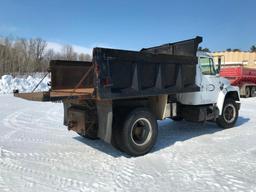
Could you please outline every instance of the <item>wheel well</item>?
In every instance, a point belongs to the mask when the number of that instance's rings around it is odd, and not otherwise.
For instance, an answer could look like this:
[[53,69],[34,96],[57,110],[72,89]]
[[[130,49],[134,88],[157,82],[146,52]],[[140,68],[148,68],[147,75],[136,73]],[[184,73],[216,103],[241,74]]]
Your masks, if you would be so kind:
[[136,108],[143,107],[148,107],[149,105],[148,101],[149,102],[147,98],[141,98],[137,99],[132,99],[118,100],[114,100],[113,103],[113,109],[114,113],[117,112],[118,112],[118,113],[122,111],[122,112],[126,112],[127,113],[131,111]]
[[123,100],[116,100],[113,102],[113,106],[114,112],[120,113],[120,111],[127,113],[133,110],[133,109],[142,107],[147,108],[155,115],[158,120],[159,118],[159,120],[164,118],[166,107],[168,100],[168,95],[158,95],[160,96],[155,96],[144,98],[129,99]]
[[238,93],[235,91],[230,91],[232,92],[228,92],[225,97],[225,99],[230,98],[236,101],[240,101]]

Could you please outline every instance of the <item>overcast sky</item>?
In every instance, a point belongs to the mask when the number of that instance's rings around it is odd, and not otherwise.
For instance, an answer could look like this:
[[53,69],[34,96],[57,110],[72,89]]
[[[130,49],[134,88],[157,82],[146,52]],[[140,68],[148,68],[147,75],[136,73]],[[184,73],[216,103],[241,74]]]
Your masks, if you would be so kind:
[[147,47],[190,38],[200,35],[204,37],[204,41],[202,46],[207,47],[213,51],[225,50],[227,48],[239,48],[243,50],[248,50],[251,45],[256,44],[256,0],[250,0],[151,0],[72,0],[67,1],[61,0],[46,0],[42,1],[32,0],[0,0],[0,36],[4,36],[8,35],[28,38],[33,37],[40,37],[52,43],[76,45],[81,50],[89,50],[95,46],[102,46],[137,50],[143,47]]

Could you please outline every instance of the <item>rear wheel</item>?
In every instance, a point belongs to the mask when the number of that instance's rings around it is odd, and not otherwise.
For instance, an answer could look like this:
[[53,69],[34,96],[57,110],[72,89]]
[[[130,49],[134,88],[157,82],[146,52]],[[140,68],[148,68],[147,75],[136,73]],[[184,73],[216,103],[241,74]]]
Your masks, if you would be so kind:
[[222,128],[230,128],[234,126],[237,120],[238,116],[238,110],[236,102],[232,99],[226,99],[224,103],[223,109],[222,111],[222,115],[219,116],[216,122],[217,122],[218,126]]
[[125,120],[124,119],[123,125],[118,127],[119,129],[115,131],[116,144],[118,145],[118,148],[130,155],[134,156],[138,156],[143,155],[150,151],[156,141],[158,132],[158,127],[156,119],[152,113],[150,112],[145,108],[137,108],[129,113]]
[[246,98],[250,97],[251,93],[250,87],[246,87],[245,90],[245,96]]
[[256,87],[252,87],[251,90],[251,95],[250,93],[251,97],[255,97],[256,95]]

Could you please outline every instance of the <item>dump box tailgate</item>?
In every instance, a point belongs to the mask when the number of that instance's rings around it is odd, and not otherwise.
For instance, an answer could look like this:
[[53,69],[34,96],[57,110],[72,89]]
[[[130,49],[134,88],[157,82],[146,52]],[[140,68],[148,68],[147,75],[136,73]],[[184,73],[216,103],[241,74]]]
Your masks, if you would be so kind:
[[70,61],[56,60],[50,61],[51,81],[51,87],[50,91],[46,92],[40,92],[24,93],[14,92],[14,96],[29,100],[38,101],[56,101],[70,98],[79,99],[93,99],[95,95],[94,96],[93,79],[93,66],[92,62]]

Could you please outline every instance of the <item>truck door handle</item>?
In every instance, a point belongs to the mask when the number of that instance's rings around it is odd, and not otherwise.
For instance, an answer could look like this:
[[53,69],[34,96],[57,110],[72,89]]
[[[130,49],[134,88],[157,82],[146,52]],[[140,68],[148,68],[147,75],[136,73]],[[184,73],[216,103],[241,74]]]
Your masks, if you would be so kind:
[[220,90],[223,90],[224,86],[223,82],[220,87]]

